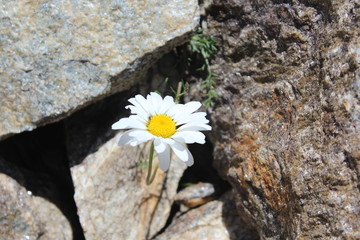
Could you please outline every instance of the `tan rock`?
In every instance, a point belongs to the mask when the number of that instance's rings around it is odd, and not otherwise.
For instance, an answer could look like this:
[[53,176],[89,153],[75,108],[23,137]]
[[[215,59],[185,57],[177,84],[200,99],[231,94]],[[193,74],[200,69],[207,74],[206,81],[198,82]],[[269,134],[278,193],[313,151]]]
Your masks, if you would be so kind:
[[194,209],[175,219],[168,228],[166,228],[165,232],[155,238],[155,240],[183,240],[187,239],[206,240],[230,240],[235,239],[239,240],[252,239],[256,239],[256,235],[246,230],[242,221],[236,211],[235,203],[232,198],[232,194],[228,192],[221,197],[220,199],[212,201],[198,208]]
[[72,240],[72,230],[68,221],[56,206],[43,198],[34,196],[10,177],[4,174],[0,173],[0,239],[13,240],[23,239],[32,240],[46,240],[57,239]]
[[140,166],[138,162],[147,160],[148,149],[149,145],[137,148],[136,147],[126,146],[119,147],[116,143],[117,136],[106,143],[95,153],[90,155],[80,164],[72,167],[71,171],[75,188],[75,200],[78,207],[78,212],[85,234],[87,240],[96,239],[130,239],[149,239],[161,229],[165,224],[169,214],[180,178],[186,166],[184,163],[177,159],[173,158],[170,169],[167,174],[159,170],[157,176],[151,185],[147,186],[145,182],[147,168]]
[[138,76],[142,75],[145,69],[165,52],[184,41],[187,34],[195,28],[199,21],[198,4],[196,0],[184,1],[174,0],[159,2],[155,0],[116,1],[84,0],[75,1],[65,0],[59,1],[51,0],[49,1],[2,1],[0,9],[0,134],[0,138],[27,130],[31,130],[38,126],[63,118],[79,108],[109,94],[127,89],[138,81]]
[[209,201],[214,199],[216,194],[214,185],[210,183],[199,182],[199,183],[194,184],[183,189],[175,195],[175,203],[180,204],[190,208],[196,207],[201,205]]

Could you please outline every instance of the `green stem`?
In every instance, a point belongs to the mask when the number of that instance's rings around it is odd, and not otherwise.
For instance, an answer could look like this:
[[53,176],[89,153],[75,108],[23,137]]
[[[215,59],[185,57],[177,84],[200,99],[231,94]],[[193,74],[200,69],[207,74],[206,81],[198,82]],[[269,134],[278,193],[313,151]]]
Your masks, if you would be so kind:
[[175,103],[179,103],[181,94],[182,86],[182,82],[181,81],[179,82],[178,83],[177,89],[176,93],[175,98]]
[[152,176],[152,164],[154,152],[154,142],[151,143],[150,152],[148,168],[148,172],[146,180],[146,184],[149,185],[152,183],[156,175],[158,169],[158,165],[156,165],[155,170]]

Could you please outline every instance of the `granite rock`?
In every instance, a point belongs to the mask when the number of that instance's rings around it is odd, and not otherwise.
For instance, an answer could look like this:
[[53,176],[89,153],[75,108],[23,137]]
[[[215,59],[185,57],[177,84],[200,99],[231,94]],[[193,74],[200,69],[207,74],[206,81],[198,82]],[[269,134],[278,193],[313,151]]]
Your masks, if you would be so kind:
[[186,167],[184,163],[177,159],[173,158],[170,168],[167,174],[159,170],[155,179],[151,185],[147,186],[145,182],[147,168],[138,164],[141,162],[147,160],[150,144],[138,147],[124,146],[121,147],[116,144],[118,137],[117,135],[100,147],[98,151],[90,155],[82,162],[71,168],[75,189],[75,198],[81,223],[83,227],[85,236],[87,240],[96,239],[140,239],[149,239],[163,228],[168,218],[179,181]]
[[32,192],[27,190],[16,181],[7,175],[0,173],[0,239],[15,240],[19,239],[36,240],[48,240],[53,239],[56,235],[56,239],[71,240],[73,236],[71,227],[68,221],[56,206],[43,198],[32,195]]
[[[213,108],[209,110],[213,129],[211,137],[214,143],[214,165],[222,176],[230,182],[235,192],[237,208],[242,218],[258,230],[261,239],[360,239],[359,175],[360,171],[360,39],[359,2],[346,0],[334,1],[299,0],[287,1],[251,1],[215,0],[205,8],[204,19],[207,23],[207,33],[218,38],[220,53],[213,59],[212,69],[218,75],[216,90],[220,97]],[[201,96],[198,88],[191,88],[190,96]]]
[[233,199],[233,195],[229,192],[226,192],[222,197],[217,200],[211,201],[200,207],[193,209],[174,219],[170,226],[166,228],[164,232],[155,238],[155,240],[177,240],[186,239],[209,240],[217,240],[215,239],[228,240],[234,239],[241,240],[253,240],[258,239],[256,234],[248,231],[241,219],[237,213],[235,203]]
[[214,199],[216,195],[216,190],[213,184],[209,183],[199,182],[200,183],[193,184],[181,190],[176,194],[175,199],[174,199],[177,204],[183,205],[189,208],[194,208]]
[[0,138],[27,130],[31,130],[38,126],[55,121],[67,116],[76,110],[100,98],[113,93],[125,90],[136,83],[146,68],[164,53],[185,40],[187,34],[195,28],[199,20],[197,0],[181,1],[177,0],[163,1],[148,0],[144,1],[104,1],[96,0],[88,1],[52,0],[50,1],[1,1],[0,14]]

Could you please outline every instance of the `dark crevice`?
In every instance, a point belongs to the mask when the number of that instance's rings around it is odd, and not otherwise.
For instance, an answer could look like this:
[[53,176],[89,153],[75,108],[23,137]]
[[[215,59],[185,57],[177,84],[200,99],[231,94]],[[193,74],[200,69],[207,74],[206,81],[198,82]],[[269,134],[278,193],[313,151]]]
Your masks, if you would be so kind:
[[69,62],[77,62],[83,64],[90,64],[94,66],[98,66],[98,64],[92,63],[90,60],[86,59],[73,59],[66,61]]
[[5,140],[0,143],[0,155],[3,160],[7,162],[7,166],[12,166],[8,168],[5,167],[0,170],[12,177],[34,195],[48,200],[57,206],[68,220],[72,228],[74,240],[85,240],[82,228],[80,224],[76,205],[74,199],[74,188],[70,172],[68,158],[66,154],[64,127],[62,122],[58,122],[37,129],[31,132],[26,132],[16,135]]
[[196,144],[189,145],[189,148],[193,155],[194,159],[194,165],[186,169],[180,181],[178,191],[185,187],[188,184],[196,183],[201,182],[205,182],[212,183],[215,187],[218,193],[221,194],[230,188],[228,183],[221,178],[212,164],[213,160],[213,146],[211,142],[207,139],[206,143],[202,145]]
[[345,152],[344,155],[345,155],[345,159],[344,161],[349,169],[354,170],[352,171],[356,171],[356,167],[357,163],[355,159],[347,152]]
[[278,4],[292,4],[292,0],[273,0],[273,3]]
[[66,135],[66,151],[69,157],[70,167],[80,164],[88,155],[96,152],[101,145],[114,136],[116,132],[111,129],[111,125],[119,119],[129,115],[128,111],[124,111],[125,106],[129,104],[126,100],[135,95],[135,91],[130,90],[128,91],[116,94],[101,100],[75,113],[64,120]]
[[344,153],[345,157],[344,161],[347,167],[353,171],[354,171],[357,177],[358,181],[357,187],[359,190],[360,192],[360,180],[359,182],[360,176],[360,172],[358,172],[358,168],[357,163],[358,163],[357,159],[354,158],[349,152],[345,151]]

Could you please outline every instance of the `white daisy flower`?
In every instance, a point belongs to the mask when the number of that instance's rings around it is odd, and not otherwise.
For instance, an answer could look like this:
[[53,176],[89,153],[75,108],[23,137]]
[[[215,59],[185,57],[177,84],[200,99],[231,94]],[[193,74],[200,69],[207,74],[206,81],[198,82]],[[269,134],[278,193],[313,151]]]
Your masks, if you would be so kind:
[[200,108],[201,103],[196,101],[189,102],[185,104],[176,104],[171,96],[167,96],[163,99],[159,94],[152,92],[145,98],[139,94],[128,100],[132,104],[125,107],[131,110],[132,115],[126,118],[121,119],[112,125],[112,129],[129,129],[119,137],[118,145],[130,144],[131,146],[135,146],[150,140],[154,140],[154,146],[155,150],[158,154],[160,168],[164,171],[168,170],[170,163],[170,149],[174,152],[176,156],[190,166],[194,163],[193,157],[185,144],[196,143],[205,144],[205,135],[199,131],[211,130],[211,126],[208,125],[209,121],[205,118],[206,112],[194,112]]

